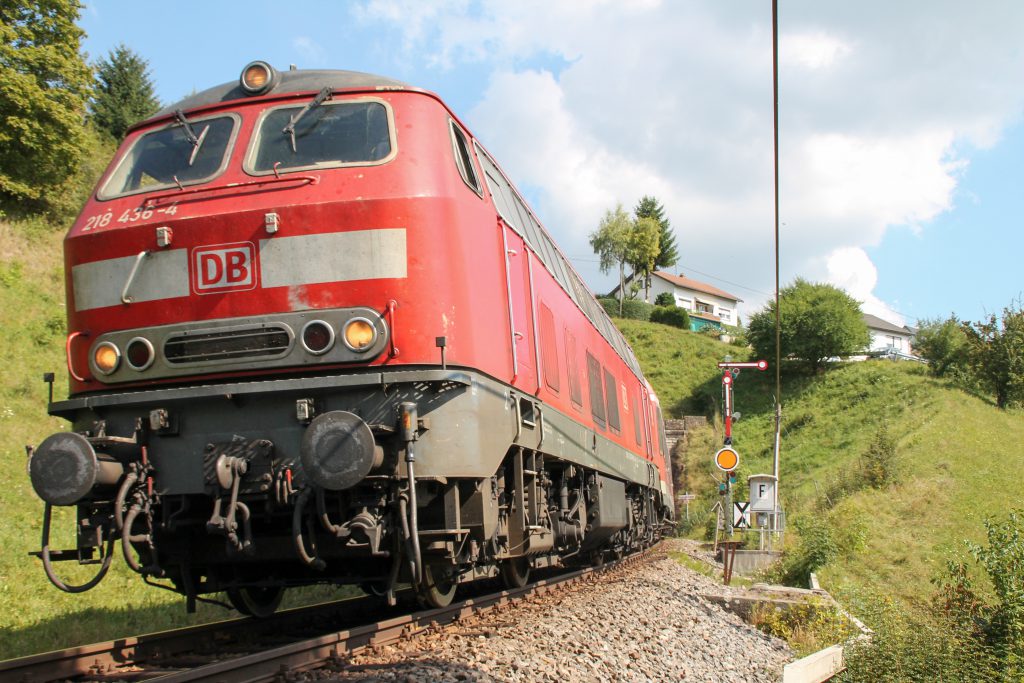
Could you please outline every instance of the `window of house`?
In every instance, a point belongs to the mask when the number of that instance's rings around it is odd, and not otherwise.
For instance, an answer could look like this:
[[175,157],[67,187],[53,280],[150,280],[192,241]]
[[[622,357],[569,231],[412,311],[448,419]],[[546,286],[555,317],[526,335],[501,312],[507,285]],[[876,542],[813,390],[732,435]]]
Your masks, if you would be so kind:
[[701,313],[711,314],[713,309],[712,305],[696,299],[696,312]]
[[588,351],[586,355],[589,389],[589,395],[592,414],[596,423],[602,428],[605,428],[607,419],[604,392],[602,382],[601,366],[595,357]]
[[731,323],[731,309],[719,308],[719,316],[722,321],[727,323]]
[[608,423],[614,431],[619,432],[621,427],[618,404],[617,387],[617,381],[612,373],[605,369],[604,372],[604,384],[607,407],[607,417]]
[[692,305],[693,307],[692,300],[687,298],[677,297],[677,305],[688,310],[693,310]]

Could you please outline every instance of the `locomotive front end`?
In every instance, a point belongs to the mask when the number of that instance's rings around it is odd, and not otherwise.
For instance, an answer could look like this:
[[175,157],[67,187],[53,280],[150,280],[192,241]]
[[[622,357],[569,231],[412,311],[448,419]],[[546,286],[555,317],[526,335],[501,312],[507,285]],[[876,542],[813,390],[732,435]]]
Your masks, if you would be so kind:
[[[262,61],[246,66],[239,82],[196,95],[132,130],[65,241],[69,330],[67,352],[72,396],[50,404],[50,413],[70,420],[73,429],[46,437],[29,457],[32,487],[45,504],[41,557],[47,576],[61,590],[83,591],[102,579],[117,546],[131,568],[153,579],[165,579],[188,598],[191,609],[200,594],[224,590],[238,609],[251,613],[271,612],[286,585],[324,581],[362,583],[392,589],[399,575],[398,550],[407,543],[408,501],[409,466],[401,457],[421,426],[403,429],[401,404],[466,386],[454,372],[423,370],[390,390],[380,370],[399,357],[394,322],[409,287],[406,196],[431,189],[408,187],[408,175],[398,165],[394,102],[406,85],[352,72],[277,72]],[[77,506],[79,522],[78,548],[51,552],[48,534],[52,506]],[[100,575],[84,586],[69,586],[53,568],[58,560],[92,561],[99,553]]]

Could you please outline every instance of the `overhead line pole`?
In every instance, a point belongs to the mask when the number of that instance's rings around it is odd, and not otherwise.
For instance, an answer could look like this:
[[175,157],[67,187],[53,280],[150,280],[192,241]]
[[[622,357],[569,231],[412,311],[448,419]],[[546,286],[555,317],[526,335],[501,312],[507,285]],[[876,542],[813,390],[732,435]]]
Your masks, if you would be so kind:
[[775,291],[776,337],[775,341],[776,351],[775,367],[776,381],[776,417],[773,466],[773,474],[775,478],[774,498],[773,502],[775,527],[778,529],[780,483],[779,478],[781,439],[781,343],[780,282],[779,173],[778,56],[778,0],[772,0],[773,81],[773,122],[774,144],[774,212],[775,260]]

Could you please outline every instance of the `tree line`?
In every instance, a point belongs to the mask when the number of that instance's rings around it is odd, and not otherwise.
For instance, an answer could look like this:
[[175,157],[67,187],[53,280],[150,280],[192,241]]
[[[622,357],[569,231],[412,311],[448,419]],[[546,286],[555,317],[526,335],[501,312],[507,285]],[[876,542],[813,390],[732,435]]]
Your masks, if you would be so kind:
[[154,114],[160,108],[149,73],[147,61],[122,44],[92,64],[82,50],[83,30],[77,25],[82,5],[76,0],[4,0],[0,5],[0,215],[18,217],[42,215],[62,221],[76,213],[118,143],[132,124]]
[[[626,265],[631,269],[630,277],[634,279],[634,290],[630,294],[635,295],[641,285],[645,288],[644,300],[648,301],[650,275],[653,271],[675,265],[679,257],[674,235],[662,204],[655,197],[644,195],[634,209],[632,217],[626,213],[621,203],[617,204],[614,210],[607,210],[596,231],[590,235],[590,243],[600,260],[600,271],[607,274],[616,267],[619,275],[618,302],[619,315],[622,316],[626,285]],[[637,276],[642,276],[642,285],[635,281]]]
[[1019,301],[1004,307],[1001,317],[991,314],[981,321],[971,322],[959,319],[952,313],[948,318],[922,321],[915,343],[916,352],[927,360],[932,374],[949,380],[970,391],[993,397],[998,408],[1024,408],[1024,311]]

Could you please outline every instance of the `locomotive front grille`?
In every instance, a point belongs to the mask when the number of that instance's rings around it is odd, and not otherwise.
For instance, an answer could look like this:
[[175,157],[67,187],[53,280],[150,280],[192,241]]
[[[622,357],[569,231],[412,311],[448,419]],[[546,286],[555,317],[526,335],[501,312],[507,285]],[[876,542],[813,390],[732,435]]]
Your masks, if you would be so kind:
[[196,331],[169,337],[164,344],[164,355],[167,362],[176,365],[180,365],[219,361],[230,361],[273,358],[287,354],[291,347],[293,336],[288,328],[282,325],[259,325],[259,326],[209,331]]

